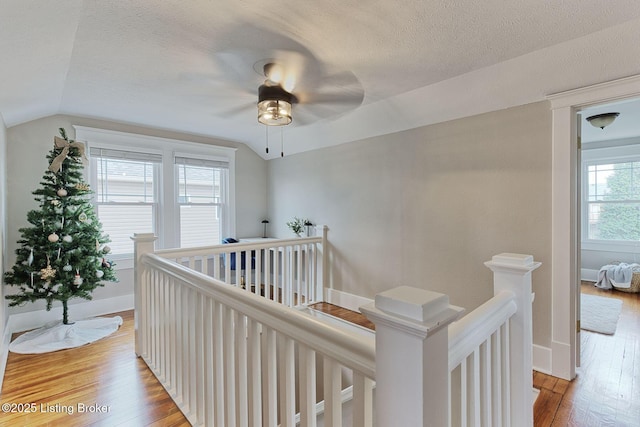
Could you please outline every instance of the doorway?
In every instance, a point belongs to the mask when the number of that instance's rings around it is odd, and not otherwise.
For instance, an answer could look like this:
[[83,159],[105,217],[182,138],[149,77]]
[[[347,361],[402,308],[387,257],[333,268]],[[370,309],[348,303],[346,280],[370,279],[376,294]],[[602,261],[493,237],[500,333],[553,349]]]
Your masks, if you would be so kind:
[[552,310],[552,324],[550,374],[565,379],[573,379],[576,374],[577,327],[578,285],[580,275],[578,235],[579,231],[577,218],[578,204],[578,187],[577,182],[578,162],[576,113],[591,106],[640,97],[640,75],[548,96],[552,111]]
[[577,113],[579,142],[577,158],[578,162],[578,228],[577,245],[580,274],[578,282],[578,314],[582,331],[577,330],[576,357],[580,372],[594,380],[608,382],[611,378],[597,379],[603,365],[608,366],[609,376],[623,377],[622,358],[612,357],[612,349],[625,349],[628,343],[637,341],[635,329],[627,326],[640,324],[640,311],[637,306],[637,299],[639,276],[634,277],[632,273],[640,271],[640,177],[640,97],[586,107]]

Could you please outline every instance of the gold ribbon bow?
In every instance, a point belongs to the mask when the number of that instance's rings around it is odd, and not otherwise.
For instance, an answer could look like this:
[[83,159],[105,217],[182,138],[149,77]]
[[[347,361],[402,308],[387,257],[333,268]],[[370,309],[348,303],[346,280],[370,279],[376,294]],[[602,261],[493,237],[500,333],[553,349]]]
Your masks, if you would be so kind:
[[62,152],[58,156],[54,158],[49,167],[52,172],[56,173],[60,170],[62,165],[64,161],[68,156],[69,151],[71,147],[77,148],[79,153],[82,158],[86,158],[85,153],[85,147],[83,143],[79,142],[70,142],[62,138],[55,136],[54,139],[54,144],[55,148],[62,148]]

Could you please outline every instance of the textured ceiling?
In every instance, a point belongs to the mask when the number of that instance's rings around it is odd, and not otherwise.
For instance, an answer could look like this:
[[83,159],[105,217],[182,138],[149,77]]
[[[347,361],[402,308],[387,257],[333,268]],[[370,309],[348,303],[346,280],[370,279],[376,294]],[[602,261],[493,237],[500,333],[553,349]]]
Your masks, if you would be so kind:
[[[264,152],[265,128],[256,121],[257,88],[265,78],[253,70],[254,63],[274,56],[279,51],[296,52],[304,61],[306,69],[302,88],[329,96],[364,92],[364,102],[348,107],[330,104],[294,105],[294,123],[282,130],[288,154],[540,100],[551,93],[640,73],[640,3],[636,0],[522,0],[448,1],[414,0],[400,2],[327,0],[311,2],[300,1],[144,0],[104,0],[84,1],[0,0],[0,49],[4,61],[0,71],[0,111],[8,127],[40,117],[60,113],[111,120],[243,142],[267,158]],[[281,137],[274,128],[272,139]]]

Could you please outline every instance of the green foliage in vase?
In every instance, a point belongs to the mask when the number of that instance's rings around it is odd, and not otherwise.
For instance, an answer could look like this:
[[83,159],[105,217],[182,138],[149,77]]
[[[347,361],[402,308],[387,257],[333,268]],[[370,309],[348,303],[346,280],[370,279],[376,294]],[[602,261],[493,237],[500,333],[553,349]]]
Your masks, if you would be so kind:
[[306,219],[302,219],[298,217],[293,217],[295,218],[291,221],[287,222],[286,224],[296,235],[300,236],[304,229],[304,226],[310,221]]
[[47,156],[50,166],[40,182],[41,187],[32,192],[40,208],[29,211],[27,217],[30,226],[18,229],[21,234],[15,266],[4,274],[4,284],[18,288],[18,292],[6,296],[12,307],[42,299],[46,301],[46,309],[50,310],[54,301],[61,301],[63,308],[63,323],[68,325],[68,301],[73,298],[92,299],[92,292],[95,288],[103,286],[105,281],[117,281],[113,264],[105,258],[109,252],[109,237],[102,234],[102,226],[90,201],[91,193],[89,187],[83,180],[84,144],[67,139],[65,130],[60,128],[62,138],[54,137],[54,147]]

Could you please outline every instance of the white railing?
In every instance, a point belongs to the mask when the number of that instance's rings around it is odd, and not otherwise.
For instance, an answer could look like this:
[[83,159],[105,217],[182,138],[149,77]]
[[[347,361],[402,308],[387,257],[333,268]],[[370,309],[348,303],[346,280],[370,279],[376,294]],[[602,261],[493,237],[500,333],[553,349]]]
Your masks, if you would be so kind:
[[[290,307],[322,301],[323,297],[323,267],[326,262],[326,253],[327,227],[323,226],[321,236],[289,239],[253,239],[249,241],[242,240],[238,243],[216,245],[207,247],[160,250],[154,252],[159,256],[169,259],[214,278],[272,300],[278,301]],[[149,238],[149,235],[136,235],[140,238]]]
[[322,322],[302,312],[237,288],[154,254],[144,254],[139,259],[144,269],[139,283],[140,299],[136,309],[138,316],[137,333],[140,338],[137,354],[142,357],[191,423],[198,426],[314,426],[319,418],[326,424],[338,426],[343,417],[343,400],[352,395],[350,410],[354,426],[370,426],[372,415],[372,393],[375,368],[373,335],[355,334],[345,329]]
[[459,320],[462,309],[449,305],[448,296],[420,289],[401,287],[377,295],[375,302],[360,309],[376,324],[376,335],[357,332],[336,322],[330,323],[208,276],[189,267],[193,262],[180,257],[153,254],[152,240],[136,240],[136,353],[143,358],[193,425],[214,426],[373,426],[397,426],[532,426],[531,307],[531,272],[540,265],[529,256],[502,253],[485,264],[494,271],[494,298]]
[[461,319],[455,322],[462,310],[449,304],[447,295],[402,286],[377,295],[375,303],[360,308],[376,325],[376,397],[380,403],[376,405],[376,419],[379,425],[444,426],[533,427],[532,338],[532,309],[531,272],[540,266],[531,256],[505,253],[493,257],[492,261],[485,263],[494,273],[494,297]]

